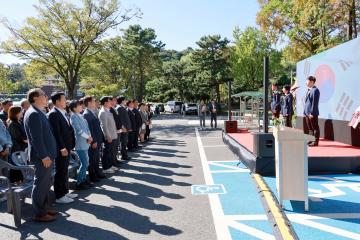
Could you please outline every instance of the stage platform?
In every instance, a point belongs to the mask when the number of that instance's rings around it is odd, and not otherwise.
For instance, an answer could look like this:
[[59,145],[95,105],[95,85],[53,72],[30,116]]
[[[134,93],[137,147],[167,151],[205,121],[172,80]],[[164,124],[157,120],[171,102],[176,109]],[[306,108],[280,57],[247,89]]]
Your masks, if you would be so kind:
[[[356,147],[338,142],[321,139],[317,147],[308,147],[309,175],[320,174],[357,173],[360,173],[360,147]],[[254,143],[254,134],[249,132],[247,133],[223,133],[223,140],[229,147],[251,171],[264,175],[270,176],[275,174],[275,163],[274,159],[275,153],[264,157],[256,154]]]

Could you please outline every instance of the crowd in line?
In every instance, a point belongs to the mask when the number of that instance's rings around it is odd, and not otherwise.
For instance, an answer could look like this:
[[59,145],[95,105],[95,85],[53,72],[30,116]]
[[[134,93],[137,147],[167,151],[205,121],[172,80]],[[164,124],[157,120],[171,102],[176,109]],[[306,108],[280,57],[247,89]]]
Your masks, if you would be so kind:
[[[34,165],[35,173],[32,195],[32,203],[34,211],[34,220],[44,222],[52,221],[56,219],[57,212],[48,208],[49,202],[49,191],[53,184],[57,204],[65,204],[73,202],[78,194],[69,192],[68,170],[71,154],[76,153],[80,162],[77,172],[76,183],[76,190],[86,190],[90,188],[97,182],[118,170],[120,166],[131,159],[128,154],[141,148],[141,144],[149,140],[150,133],[152,126],[152,113],[149,105],[133,100],[128,100],[124,97],[103,96],[98,102],[93,96],[86,96],[79,100],[66,101],[65,92],[56,92],[52,94],[50,103],[44,92],[40,89],[32,89],[28,92],[27,99],[21,101],[20,106],[13,106],[11,100],[2,101],[0,116],[0,159],[11,162],[13,153],[26,152],[30,163]],[[9,174],[10,181],[16,184],[21,184],[23,180],[22,172],[13,170]],[[56,171],[53,178],[52,171]]]

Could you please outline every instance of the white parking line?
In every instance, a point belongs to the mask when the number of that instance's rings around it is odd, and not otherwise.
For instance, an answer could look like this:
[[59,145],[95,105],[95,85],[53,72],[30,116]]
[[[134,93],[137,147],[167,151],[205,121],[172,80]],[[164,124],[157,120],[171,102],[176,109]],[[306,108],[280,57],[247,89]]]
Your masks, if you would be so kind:
[[240,231],[248,234],[259,239],[266,240],[275,240],[275,237],[272,235],[264,232],[260,230],[253,227],[251,227],[242,223],[241,223],[234,221],[228,221],[228,225],[231,227]]
[[236,172],[247,173],[251,172],[247,169],[238,169],[236,170],[215,170],[210,172],[213,173],[232,173]]
[[202,146],[205,148],[210,148],[221,147],[225,147],[228,145],[208,145],[206,146]]
[[228,169],[238,170],[242,168],[236,167],[238,166],[233,166],[227,165],[217,162],[209,162],[210,165],[222,167]]
[[[219,197],[220,196],[211,194],[209,195],[208,195],[213,218],[216,231],[217,239],[226,240],[232,240],[227,223],[225,220],[223,210],[220,201]],[[206,184],[210,185],[214,184],[214,182],[211,174],[203,145],[197,128],[195,128],[199,152],[203,170],[204,174],[205,182]]]

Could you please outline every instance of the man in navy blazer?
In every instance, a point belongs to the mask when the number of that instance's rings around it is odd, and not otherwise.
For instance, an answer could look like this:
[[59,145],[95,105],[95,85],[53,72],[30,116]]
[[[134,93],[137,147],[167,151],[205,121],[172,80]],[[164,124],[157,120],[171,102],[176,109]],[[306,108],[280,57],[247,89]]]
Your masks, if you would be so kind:
[[71,150],[75,147],[75,136],[73,127],[71,126],[69,117],[66,111],[66,100],[64,92],[56,92],[51,95],[52,104],[53,102],[54,107],[48,114],[48,118],[55,138],[57,143],[58,156],[55,160],[55,167],[54,190],[56,197],[56,203],[69,203],[75,201],[72,199],[77,197],[77,194],[69,194],[68,177],[68,170],[70,158],[70,154]]
[[213,128],[213,120],[215,123],[215,128],[217,128],[217,116],[219,109],[217,102],[216,103],[215,99],[212,99],[210,104],[209,105],[208,110],[209,108],[211,119],[211,128]]
[[287,85],[283,87],[283,92],[285,95],[282,106],[281,113],[283,116],[285,122],[285,126],[288,127],[292,127],[293,106],[293,96],[290,92],[290,87],[291,86]]
[[308,144],[310,146],[318,146],[320,135],[320,131],[318,123],[319,109],[320,92],[318,88],[315,86],[316,78],[313,76],[309,76],[306,82],[306,84],[308,88],[305,99],[304,114],[306,122],[307,128],[309,131],[309,133],[315,137],[315,141]]
[[271,109],[273,118],[279,118],[281,108],[280,97],[281,99],[281,94],[278,90],[278,85],[279,84],[275,83],[273,84],[272,85],[272,92],[273,90],[271,101]]
[[101,147],[104,139],[104,136],[101,127],[100,122],[95,112],[96,107],[96,103],[95,99],[91,96],[86,96],[83,100],[86,109],[83,114],[83,115],[87,122],[93,139],[93,142],[92,142],[88,152],[89,154],[89,174],[91,182],[98,182],[100,178],[105,178],[105,175],[101,172],[99,167]]
[[44,92],[40,89],[32,89],[27,93],[27,98],[32,106],[25,112],[24,121],[25,130],[28,140],[29,159],[34,164],[35,170],[35,178],[32,193],[32,203],[35,215],[34,218],[35,221],[47,222],[55,220],[56,212],[48,209],[48,196],[52,183],[51,177],[54,161],[57,155],[57,148],[55,139],[53,135],[47,118],[43,111],[48,102]]

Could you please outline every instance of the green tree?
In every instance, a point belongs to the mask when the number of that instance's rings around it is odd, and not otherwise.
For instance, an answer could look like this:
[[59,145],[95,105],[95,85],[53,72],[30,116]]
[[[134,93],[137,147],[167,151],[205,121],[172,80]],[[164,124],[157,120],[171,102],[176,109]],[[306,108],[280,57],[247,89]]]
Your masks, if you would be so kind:
[[82,0],[82,5],[59,0],[40,0],[40,4],[36,6],[38,17],[28,17],[24,26],[20,28],[16,28],[7,21],[2,22],[12,35],[12,38],[2,44],[2,47],[5,51],[21,58],[38,62],[51,68],[57,72],[63,79],[68,90],[70,99],[74,97],[76,86],[79,80],[79,73],[83,62],[88,56],[97,53],[94,47],[101,38],[105,35],[108,30],[116,27],[122,23],[129,20],[133,17],[138,15],[139,11],[121,10],[118,0]]
[[330,0],[258,0],[260,6],[260,10],[257,15],[257,22],[273,42],[277,42],[279,39],[289,41],[289,44],[285,51],[284,55],[288,60],[295,61],[302,59],[338,44],[341,40],[336,33],[339,28],[338,23],[340,19],[336,12],[336,6]]
[[99,97],[105,95],[118,95],[123,93],[126,88],[127,81],[124,77],[126,74],[125,64],[126,60],[123,55],[122,44],[122,39],[119,37],[109,39],[105,40],[98,44],[98,53],[90,57],[84,62],[84,66],[81,71],[82,78],[80,84],[80,89],[87,94]]
[[272,79],[277,81],[282,80],[282,84],[284,81],[284,74],[285,76],[284,68],[281,64],[282,60],[282,54],[271,47],[271,43],[263,32],[253,27],[249,27],[242,31],[236,27],[233,34],[235,46],[232,48],[231,59],[231,68],[234,79],[234,91],[239,92],[249,90],[258,90],[263,84],[263,60],[266,55],[268,55],[270,60],[270,76]]
[[128,69],[130,69],[131,74],[129,88],[137,95],[133,97],[135,97],[140,101],[142,101],[146,94],[145,90],[146,82],[156,75],[161,67],[161,63],[159,55],[161,51],[165,45],[160,41],[155,40],[157,37],[154,29],[148,28],[143,29],[140,25],[132,25],[124,30],[123,43],[123,53],[126,60],[126,64],[128,65]]
[[13,93],[13,92],[15,88],[15,84],[10,80],[9,79],[9,72],[10,74],[9,68],[5,67],[4,65],[0,63],[0,93],[3,94],[9,94]]
[[197,75],[198,81],[202,82],[207,85],[212,87],[216,96],[218,102],[220,102],[220,84],[224,83],[229,77],[229,61],[230,53],[228,46],[229,40],[225,38],[223,40],[220,35],[214,35],[210,36],[204,36],[196,43],[199,47],[193,54],[193,61],[197,66],[198,70]]

